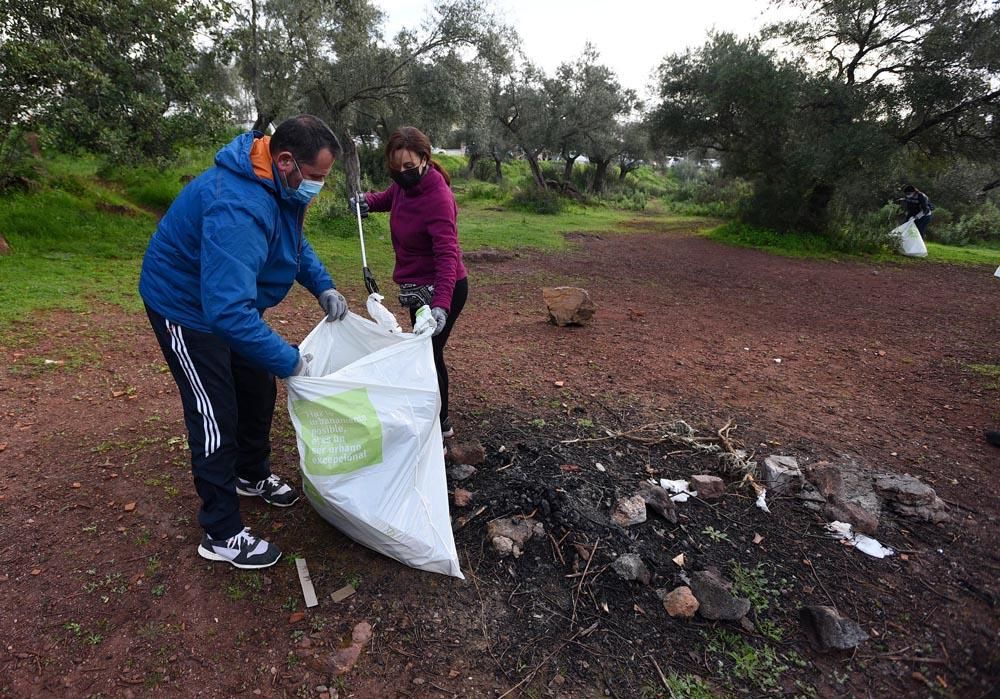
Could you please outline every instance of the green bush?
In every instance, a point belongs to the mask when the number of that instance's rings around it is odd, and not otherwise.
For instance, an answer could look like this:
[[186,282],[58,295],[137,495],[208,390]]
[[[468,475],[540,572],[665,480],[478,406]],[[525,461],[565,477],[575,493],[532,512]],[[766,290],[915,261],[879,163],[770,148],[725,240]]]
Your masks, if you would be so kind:
[[852,214],[846,207],[836,206],[832,208],[830,228],[827,236],[832,250],[847,253],[874,253],[887,249],[894,249],[896,245],[890,234],[893,229],[900,225],[898,206],[890,201],[879,210]]
[[362,189],[376,189],[381,190],[387,188],[390,182],[387,172],[384,149],[363,145],[358,147],[358,153],[360,168],[360,174],[362,182]]
[[520,188],[511,199],[511,204],[515,207],[532,213],[543,214],[559,214],[565,207],[565,200],[556,192],[549,190],[543,190],[533,185],[528,185]]
[[644,211],[647,205],[647,195],[643,191],[633,188],[628,187],[619,189],[612,190],[602,197],[602,201],[608,205],[617,208],[635,211]]
[[494,160],[490,158],[484,158],[477,161],[473,170],[473,177],[477,180],[485,182],[497,182],[496,167]]
[[28,191],[34,189],[39,183],[43,175],[43,171],[38,160],[33,157],[23,132],[15,128],[0,137],[0,193],[13,190]]
[[964,214],[956,220],[949,216],[943,216],[947,211],[940,208],[936,209],[927,231],[930,240],[952,245],[967,245],[979,242],[1000,241],[1000,210],[994,202],[988,200],[980,206]]

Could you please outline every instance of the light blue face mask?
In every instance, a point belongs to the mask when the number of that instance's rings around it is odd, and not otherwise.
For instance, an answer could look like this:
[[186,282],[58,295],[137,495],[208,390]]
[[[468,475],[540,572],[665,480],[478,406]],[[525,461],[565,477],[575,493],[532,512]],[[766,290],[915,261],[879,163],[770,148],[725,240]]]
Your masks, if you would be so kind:
[[324,181],[319,181],[306,179],[302,173],[297,162],[293,159],[296,169],[303,178],[296,190],[287,188],[287,179],[285,190],[282,194],[287,194],[287,198],[302,204],[308,204],[317,196],[324,186]]

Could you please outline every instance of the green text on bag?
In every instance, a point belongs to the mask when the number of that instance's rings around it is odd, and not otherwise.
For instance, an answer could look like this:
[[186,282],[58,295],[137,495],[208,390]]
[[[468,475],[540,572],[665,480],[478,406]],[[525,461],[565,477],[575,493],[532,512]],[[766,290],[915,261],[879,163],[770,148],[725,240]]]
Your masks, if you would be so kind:
[[349,473],[382,461],[382,429],[374,407],[369,398],[366,388],[348,390],[338,394],[313,400],[293,400],[292,408],[300,423],[300,436],[305,444],[304,469],[311,475],[323,476]]

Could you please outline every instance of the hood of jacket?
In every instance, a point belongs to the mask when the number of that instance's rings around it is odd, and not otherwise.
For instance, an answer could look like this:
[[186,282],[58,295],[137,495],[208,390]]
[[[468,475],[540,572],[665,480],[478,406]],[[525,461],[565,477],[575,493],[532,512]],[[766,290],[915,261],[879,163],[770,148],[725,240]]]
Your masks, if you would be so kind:
[[215,164],[249,180],[258,182],[264,186],[270,191],[277,192],[278,184],[276,183],[274,169],[269,150],[270,137],[258,131],[254,131],[239,135],[216,153]]

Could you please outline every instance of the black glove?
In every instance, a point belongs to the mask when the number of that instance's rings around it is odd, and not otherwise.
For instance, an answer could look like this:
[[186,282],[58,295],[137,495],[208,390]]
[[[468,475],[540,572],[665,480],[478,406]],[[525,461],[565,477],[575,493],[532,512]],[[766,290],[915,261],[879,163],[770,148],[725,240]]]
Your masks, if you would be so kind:
[[370,210],[365,193],[361,192],[355,196],[349,197],[349,209],[352,215],[356,215],[358,205],[360,205],[360,214],[361,218],[366,218],[368,215]]
[[433,286],[405,283],[400,285],[399,301],[402,306],[409,309],[414,310],[424,305],[430,305],[433,297]]

